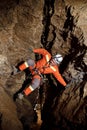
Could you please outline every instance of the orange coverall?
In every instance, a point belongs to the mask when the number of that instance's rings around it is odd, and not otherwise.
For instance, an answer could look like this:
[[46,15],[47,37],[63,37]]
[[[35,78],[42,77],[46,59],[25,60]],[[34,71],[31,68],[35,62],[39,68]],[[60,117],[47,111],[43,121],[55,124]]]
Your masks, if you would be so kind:
[[64,86],[66,86],[66,83],[59,72],[59,71],[58,67],[56,63],[52,64],[50,64],[51,54],[46,50],[41,48],[39,49],[34,49],[33,51],[34,53],[38,53],[42,55],[43,56],[42,59],[41,59],[35,63],[35,61],[31,59],[30,59],[22,64],[22,65],[19,66],[19,69],[22,71],[27,68],[29,67],[29,69],[31,72],[33,76],[31,84],[26,88],[25,88],[23,92],[24,92],[26,96],[27,95],[29,94],[34,90],[40,85],[41,78],[40,74],[53,74],[56,79]]

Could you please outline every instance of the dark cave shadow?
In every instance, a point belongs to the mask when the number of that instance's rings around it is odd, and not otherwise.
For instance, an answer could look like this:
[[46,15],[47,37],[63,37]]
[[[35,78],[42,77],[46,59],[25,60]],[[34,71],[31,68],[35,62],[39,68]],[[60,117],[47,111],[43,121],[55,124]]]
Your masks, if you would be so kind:
[[77,23],[74,23],[74,16],[72,16],[71,11],[72,6],[68,6],[70,7],[66,6],[65,10],[66,12],[66,20],[63,27],[63,31],[60,31],[60,35],[61,35],[64,41],[66,41],[67,37],[68,37],[68,33],[73,31],[76,25],[75,24]]
[[[50,122],[54,120],[52,115],[52,111],[53,109],[56,105],[55,106],[56,101],[55,103],[55,98],[59,98],[64,90],[65,90],[65,86],[64,88],[57,80],[57,86],[56,86],[50,76],[51,75],[47,75],[47,76],[49,83],[45,85],[47,86],[46,89],[47,89],[46,92],[46,97],[44,105],[42,110],[41,111],[41,116],[42,120],[45,120],[43,121],[47,120],[47,122],[50,118]],[[57,103],[58,105],[58,102]]]
[[[64,57],[62,62],[60,66],[59,67],[60,72],[61,74],[65,71],[69,64],[69,62],[73,63],[74,60],[74,66],[77,71],[79,67],[84,71],[84,68],[86,68],[86,66],[83,61],[83,58],[86,52],[87,47],[83,44],[84,45],[80,45],[80,43],[78,42],[80,42],[78,38],[77,37],[72,35],[71,38],[72,38],[71,41],[70,45],[71,43],[71,48],[69,50],[67,55],[64,56],[66,57]],[[80,54],[78,57],[77,54],[80,53]]]
[[83,96],[84,92],[84,88],[87,81],[87,74],[85,74],[83,78],[83,80],[80,86],[81,86],[80,89],[80,94],[79,92],[80,98],[80,100]]
[[2,130],[2,124],[1,126],[2,122],[3,115],[0,111],[0,130]]

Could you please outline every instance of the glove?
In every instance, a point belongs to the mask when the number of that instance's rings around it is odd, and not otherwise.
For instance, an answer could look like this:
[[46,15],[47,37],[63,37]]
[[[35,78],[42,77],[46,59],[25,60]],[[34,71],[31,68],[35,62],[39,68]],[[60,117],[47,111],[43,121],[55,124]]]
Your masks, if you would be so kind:
[[20,70],[14,66],[13,65],[13,70],[11,74],[12,75],[16,75]]
[[23,91],[22,93],[16,93],[13,95],[13,99],[15,102],[17,98],[21,100],[23,99],[24,95]]
[[18,96],[18,97],[21,101],[24,97],[24,94],[23,93],[19,93]]

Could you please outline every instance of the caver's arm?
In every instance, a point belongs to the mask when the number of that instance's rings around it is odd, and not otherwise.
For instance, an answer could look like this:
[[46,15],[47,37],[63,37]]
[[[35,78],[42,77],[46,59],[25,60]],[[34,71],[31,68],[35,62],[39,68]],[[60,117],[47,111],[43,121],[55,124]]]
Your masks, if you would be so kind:
[[43,57],[45,57],[47,61],[48,62],[51,58],[51,54],[46,50],[42,48],[38,48],[40,49],[34,49],[33,52],[36,53],[43,55]]
[[53,73],[54,77],[64,86],[66,86],[66,83],[63,78],[61,74],[57,71]]

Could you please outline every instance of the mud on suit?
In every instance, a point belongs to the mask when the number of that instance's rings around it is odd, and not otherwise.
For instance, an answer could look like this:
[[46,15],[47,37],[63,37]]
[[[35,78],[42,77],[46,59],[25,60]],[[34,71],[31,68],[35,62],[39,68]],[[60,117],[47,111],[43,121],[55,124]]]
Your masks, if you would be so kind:
[[33,52],[36,53],[41,54],[43,56],[42,59],[41,59],[35,63],[35,61],[31,59],[27,59],[29,60],[25,62],[19,66],[19,69],[22,71],[27,68],[29,68],[30,72],[31,70],[32,75],[33,75],[31,84],[26,88],[25,88],[23,92],[24,92],[25,95],[28,95],[29,94],[39,86],[41,81],[41,77],[40,74],[53,74],[56,79],[64,86],[66,86],[66,83],[59,72],[59,70],[57,64],[52,64],[54,65],[49,64],[50,58],[51,60],[51,54],[46,50],[41,48],[39,49],[34,49]]

